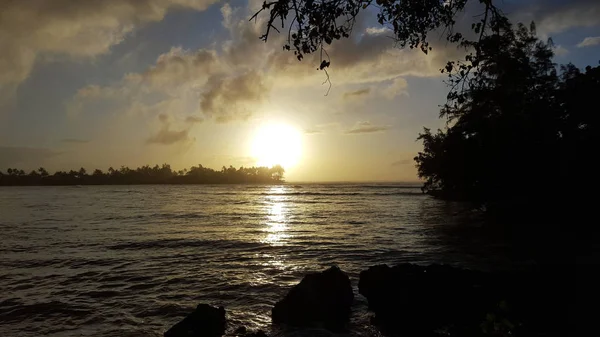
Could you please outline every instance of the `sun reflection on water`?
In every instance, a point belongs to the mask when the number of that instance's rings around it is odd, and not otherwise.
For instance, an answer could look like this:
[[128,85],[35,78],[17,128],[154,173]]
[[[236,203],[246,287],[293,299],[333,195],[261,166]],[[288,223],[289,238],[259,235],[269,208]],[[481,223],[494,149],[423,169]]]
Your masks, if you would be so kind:
[[283,195],[285,191],[283,187],[272,187],[269,192],[267,207],[266,226],[264,230],[267,234],[262,242],[276,246],[280,246],[285,244],[290,235],[285,232],[288,230],[287,221],[287,212],[285,202],[285,196]]

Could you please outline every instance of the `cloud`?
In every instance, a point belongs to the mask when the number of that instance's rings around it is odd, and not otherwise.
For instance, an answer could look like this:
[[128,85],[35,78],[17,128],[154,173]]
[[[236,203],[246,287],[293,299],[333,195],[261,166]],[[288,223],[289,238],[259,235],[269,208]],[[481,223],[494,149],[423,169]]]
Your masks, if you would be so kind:
[[600,3],[596,0],[581,0],[559,1],[536,0],[529,2],[515,2],[512,7],[506,9],[506,13],[515,13],[510,15],[513,21],[527,23],[531,21],[535,21],[539,35],[550,35],[554,33],[559,33],[575,27],[592,27],[600,24]]
[[0,146],[0,169],[4,170],[9,167],[24,169],[30,169],[39,167],[40,165],[44,165],[48,159],[61,155],[64,152],[61,152],[46,148],[19,147],[5,146]]
[[[450,60],[463,59],[465,51],[446,41],[442,36],[442,29],[429,33],[430,45],[433,49],[427,56],[418,50],[396,48],[392,40],[385,33],[386,27],[369,26],[369,13],[365,11],[359,15],[353,31],[366,33],[364,35],[354,34],[352,38],[335,41],[326,48],[331,64],[328,71],[334,87],[349,84],[370,84],[393,80],[399,77],[413,76],[418,77],[441,77],[439,70]],[[600,3],[596,0],[584,0],[562,1],[531,0],[522,2],[512,2],[499,4],[515,23],[535,21],[540,35],[564,31],[573,27],[590,27],[600,24]],[[296,86],[307,83],[314,85],[323,81],[325,74],[314,69],[320,62],[318,54],[306,55],[302,62],[298,62],[292,53],[272,52],[270,58],[271,70],[277,73],[276,79],[278,84],[283,83],[288,86]],[[467,35],[472,33],[470,27],[482,9],[482,4],[476,1],[467,6],[465,13],[460,14],[455,28]],[[268,44],[282,45],[272,41]],[[313,67],[303,67],[306,63]],[[393,96],[393,91],[389,91],[389,96]],[[561,49],[558,53],[565,51]]]
[[28,1],[3,1],[0,16],[0,86],[0,94],[5,96],[13,93],[17,86],[27,78],[39,57],[46,55],[76,58],[89,58],[109,52],[111,47],[121,42],[138,26],[151,22],[161,21],[169,10],[176,8],[204,10],[216,0],[112,0],[94,1],[60,0],[49,1],[39,0]]
[[186,129],[178,131],[170,130],[169,126],[165,126],[159,130],[156,134],[147,139],[147,144],[155,144],[170,145],[183,142],[187,142],[189,139],[188,132],[190,131]]
[[157,59],[156,63],[140,74],[128,74],[125,78],[133,84],[145,85],[152,89],[170,89],[179,90],[184,85],[191,84],[201,84],[207,81],[211,75],[221,73],[223,69],[218,59],[218,56],[215,50],[201,49],[194,52],[177,47],[173,47],[169,52],[160,55]]
[[349,99],[367,96],[370,94],[371,90],[371,88],[363,88],[365,89],[361,89],[353,91],[346,92],[343,94],[343,98],[345,99]]
[[[300,63],[292,53],[281,50],[285,34],[274,34],[267,43],[261,42],[259,36],[263,33],[265,17],[259,17],[258,23],[247,22],[252,9],[233,8],[227,4],[222,7],[223,25],[229,32],[229,40],[196,50],[186,50],[177,46],[157,58],[155,64],[140,72],[125,75],[119,83],[106,86],[89,86],[81,89],[69,104],[69,110],[73,115],[90,110],[89,106],[102,99],[111,101],[119,107],[111,110],[115,113],[155,115],[163,111],[171,115],[192,113],[202,118],[220,123],[247,119],[268,100],[273,89],[284,90],[296,90],[320,85],[325,77],[324,72],[315,70],[319,55],[309,55]],[[369,85],[392,80],[390,88],[379,93],[391,99],[404,91],[405,81],[397,78],[405,75],[426,76],[440,76],[439,70],[456,51],[456,47],[446,48],[444,43],[440,42],[440,48],[426,56],[421,51],[396,49],[387,36],[363,34],[359,39],[345,39],[334,43],[328,50],[332,60],[332,67],[329,71],[334,85],[338,87],[349,85]],[[346,94],[345,98],[373,95],[374,88]],[[355,29],[364,31],[365,15],[361,15]]]
[[598,37],[587,37],[577,45],[577,47],[581,48],[584,47],[588,47],[598,45],[600,44],[600,36],[596,36]]
[[392,33],[392,32],[389,28],[385,27],[370,27],[366,28],[365,32],[370,35],[378,35],[388,33]]
[[71,144],[82,144],[89,143],[89,140],[80,139],[74,138],[64,138],[66,139],[62,139],[61,142]]
[[408,95],[407,88],[408,88],[408,84],[406,80],[403,78],[399,77],[394,79],[393,79],[392,83],[384,89],[383,90],[382,92],[385,97],[389,99],[392,99],[398,96],[403,95]]
[[372,133],[383,132],[388,130],[392,127],[388,125],[375,125],[368,121],[360,121],[362,122],[357,122],[354,126],[344,132],[346,134],[357,134]]
[[340,127],[339,123],[335,122],[332,123],[327,123],[315,125],[315,126],[304,130],[305,135],[306,134],[320,134],[324,133],[328,130],[337,129]]
[[[383,86],[378,86],[377,90],[373,90],[369,87],[352,91],[347,91],[342,94],[342,98],[345,100],[350,100],[352,101],[360,99],[365,99],[369,97],[382,97],[391,100],[401,95],[408,95],[407,89],[408,85],[407,81],[403,77],[398,77],[389,81],[389,85],[383,84]],[[387,83],[388,81],[383,82]]]
[[223,164],[218,165],[223,165],[244,166],[254,166],[257,162],[257,158],[250,156],[243,156],[223,155],[214,155],[209,158],[212,160]]
[[172,130],[169,116],[165,114],[159,114],[158,119],[161,125],[159,130],[154,134],[147,139],[145,143],[150,144],[171,145],[181,143],[186,143],[192,140],[189,136],[190,127],[185,128],[180,130]]
[[267,99],[272,84],[263,67],[249,56],[253,54],[263,61],[265,52],[250,53],[251,48],[266,47],[258,38],[258,33],[252,33],[252,24],[244,20],[244,26],[248,32],[244,33],[237,30],[231,34],[238,36],[235,40],[222,42],[220,49],[200,49],[193,51],[175,47],[158,57],[156,63],[142,72],[126,74],[119,83],[102,87],[93,85],[80,89],[69,104],[69,111],[74,115],[86,110],[86,107],[101,99],[110,100],[122,108],[111,110],[129,114],[155,114],[163,112],[173,115],[192,112],[197,117],[186,121],[196,123],[206,119],[212,119],[219,123],[247,119]]
[[[456,45],[446,43],[445,39],[436,39],[439,33],[433,32],[431,42],[433,49],[427,56],[419,50],[403,49],[397,48],[393,41],[384,34],[354,34],[352,38],[337,40],[326,47],[328,58],[332,63],[328,71],[334,87],[343,85],[372,84],[392,80],[398,77],[408,76],[427,77],[440,77],[440,70],[450,60],[462,58],[464,51],[457,49]],[[275,50],[270,53],[267,63],[271,74],[275,73],[276,86],[295,87],[303,85],[315,86],[321,84],[325,78],[324,72],[315,70],[320,63],[320,57],[319,53],[304,55],[304,59],[300,63],[292,53],[279,50]],[[368,21],[370,13],[366,11],[359,15],[353,30],[356,32],[367,31],[365,26]],[[270,46],[280,47],[284,42],[277,41],[269,41]],[[271,34],[276,37],[276,33]]]
[[410,159],[404,159],[396,161],[390,164],[392,165],[390,166],[395,167],[402,166],[410,164],[413,161]]
[[203,114],[209,117],[214,117],[217,122],[226,122],[238,119],[247,119],[253,112],[252,108],[263,102],[266,98],[269,91],[262,75],[254,70],[240,75],[224,79],[220,77],[214,77],[209,80],[207,84],[208,89],[201,94],[200,107]]
[[168,115],[167,115],[163,113],[162,113],[158,115],[158,119],[161,123],[166,124],[167,124],[169,119]]
[[195,116],[187,116],[185,120],[185,122],[191,124],[201,123],[205,120],[203,118]]
[[553,49],[555,55],[561,57],[559,56],[564,56],[568,54],[569,54],[569,50],[565,48],[560,45],[556,45],[558,46],[554,46]]

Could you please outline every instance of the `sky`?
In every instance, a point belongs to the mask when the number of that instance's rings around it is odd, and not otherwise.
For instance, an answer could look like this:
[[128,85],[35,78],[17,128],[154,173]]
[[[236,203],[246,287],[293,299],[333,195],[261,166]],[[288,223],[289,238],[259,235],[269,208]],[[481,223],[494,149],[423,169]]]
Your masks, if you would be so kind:
[[[251,166],[261,162],[251,147],[266,125],[285,125],[297,131],[301,146],[295,165],[286,168],[286,180],[294,181],[417,181],[413,158],[422,146],[416,139],[423,127],[436,128],[445,126],[438,116],[448,90],[439,71],[446,62],[461,56],[457,50],[440,39],[432,38],[433,51],[427,55],[418,51],[395,48],[387,31],[377,24],[373,12],[367,11],[359,16],[350,39],[337,41],[327,48],[332,63],[329,72],[332,86],[329,92],[316,55],[298,62],[292,53],[283,50],[283,36],[272,35],[266,43],[258,39],[265,29],[263,16],[255,22],[247,21],[261,5],[261,1],[171,0],[106,0],[102,1],[42,0],[0,0],[0,170],[15,167],[30,170],[42,166],[50,171],[83,168],[87,169],[169,163],[175,170],[199,164],[217,169],[223,166]],[[498,3],[515,23],[536,21],[538,36],[554,40],[556,64],[574,63],[577,67],[596,66],[600,58],[600,2],[595,0],[506,0]],[[459,16],[459,24],[471,24],[475,11]]]

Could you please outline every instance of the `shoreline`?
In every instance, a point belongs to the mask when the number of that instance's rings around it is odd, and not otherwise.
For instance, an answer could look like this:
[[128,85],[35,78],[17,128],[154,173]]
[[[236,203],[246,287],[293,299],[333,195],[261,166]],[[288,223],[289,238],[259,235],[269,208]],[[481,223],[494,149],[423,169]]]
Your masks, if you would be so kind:
[[[272,307],[272,336],[301,335],[311,335],[317,330],[329,333],[353,334],[349,324],[351,316],[356,309],[356,295],[367,299],[370,316],[369,328],[377,335],[392,336],[563,336],[576,327],[573,314],[577,297],[556,296],[556,290],[565,285],[563,279],[553,280],[549,277],[553,271],[543,266],[529,271],[511,272],[484,272],[435,264],[426,266],[405,263],[391,267],[384,265],[374,265],[360,273],[358,283],[358,294],[354,293],[349,276],[335,265],[319,273],[309,273]],[[164,337],[203,336],[215,337],[226,336],[269,337],[268,333],[262,330],[250,331],[245,325],[229,326],[226,317],[226,308],[200,303],[195,310],[164,333]],[[547,296],[554,289],[553,296]]]

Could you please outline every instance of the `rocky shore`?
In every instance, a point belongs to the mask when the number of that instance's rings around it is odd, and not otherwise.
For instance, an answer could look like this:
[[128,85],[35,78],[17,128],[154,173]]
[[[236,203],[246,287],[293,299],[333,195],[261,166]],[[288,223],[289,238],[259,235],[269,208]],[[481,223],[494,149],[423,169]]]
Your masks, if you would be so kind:
[[[412,264],[401,264],[396,266],[378,265],[361,272],[358,284],[358,293],[368,301],[369,310],[373,312],[371,322],[383,336],[569,336],[577,329],[572,324],[576,296],[569,297],[564,291],[566,285],[560,275],[543,270],[523,272],[487,273],[440,265],[420,266]],[[272,323],[283,328],[319,328],[334,332],[346,333],[354,299],[350,278],[336,266],[319,273],[308,274],[272,307]],[[207,304],[199,304],[195,310],[164,333],[165,337],[190,337],[203,336],[212,337],[229,336],[264,337],[268,335],[262,331],[249,331],[244,327],[227,327],[226,312],[224,307],[215,308]]]

